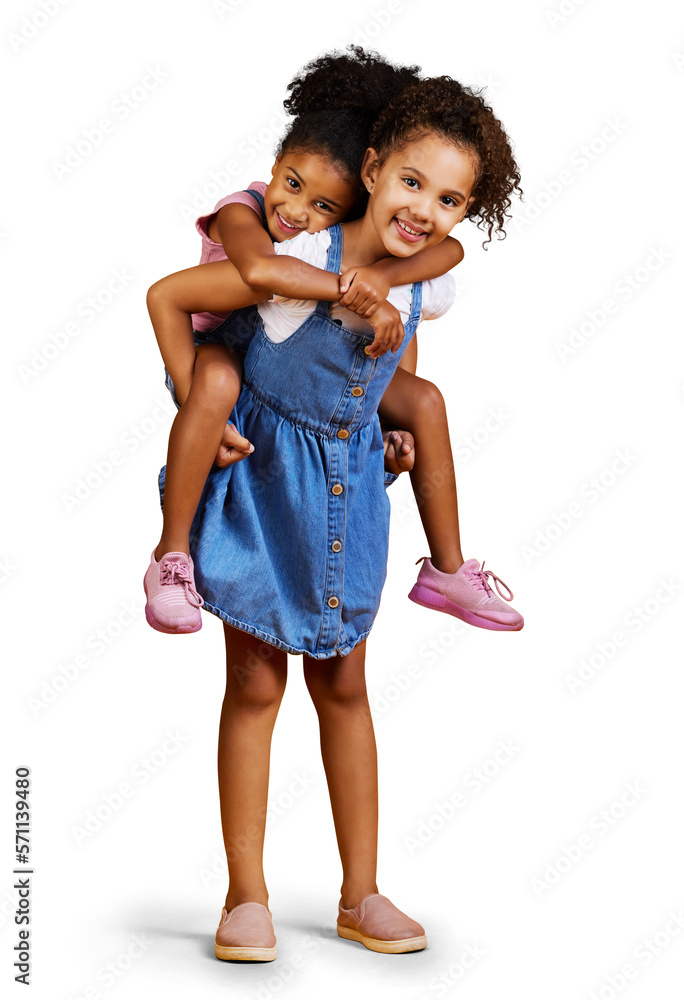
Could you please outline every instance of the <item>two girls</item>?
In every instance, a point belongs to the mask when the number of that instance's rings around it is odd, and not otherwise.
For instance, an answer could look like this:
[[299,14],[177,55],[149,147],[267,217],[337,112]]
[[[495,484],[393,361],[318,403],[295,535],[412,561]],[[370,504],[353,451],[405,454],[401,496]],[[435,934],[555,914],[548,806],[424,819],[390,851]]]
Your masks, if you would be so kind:
[[[463,258],[460,242],[448,239],[416,260],[406,259],[406,247],[370,266],[350,268],[340,284],[324,280],[311,266],[277,254],[274,248],[304,231],[314,233],[359,210],[365,197],[358,178],[371,122],[392,97],[417,79],[416,67],[396,68],[377,56],[352,48],[350,55],[324,57],[311,63],[291,85],[286,107],[297,117],[282,143],[269,185],[257,184],[220,202],[212,214],[197,221],[203,240],[202,262],[230,258],[250,288],[235,304],[258,302],[260,288],[294,297],[341,298],[341,303],[375,328],[374,353],[397,345],[404,332],[397,312],[385,301],[390,286],[441,276]],[[239,317],[205,311],[190,318],[183,307],[188,295],[200,295],[201,308],[206,309],[193,269],[153,286],[149,295],[150,310],[177,401],[185,403],[195,370],[195,349],[204,354],[203,381],[175,421],[170,438],[165,487],[164,526],[145,578],[147,620],[155,629],[171,633],[195,631],[201,627],[200,607],[204,602],[196,590],[189,548],[189,530],[212,460],[221,466],[250,454],[252,445],[226,423],[240,390],[240,357],[253,333],[253,311]],[[521,629],[524,619],[494,595],[489,582],[499,578],[461,555],[455,483],[444,400],[434,385],[401,373],[389,386],[378,411],[385,421],[413,432],[418,444],[418,461],[410,473],[431,552],[409,596],[418,603],[450,613],[472,624],[499,630]],[[404,231],[403,244],[420,237]],[[233,353],[213,345],[228,341]],[[401,451],[394,467],[400,472],[403,455]],[[398,444],[404,437],[394,433],[390,442]],[[358,106],[343,106],[354,99]]]
[[[176,386],[189,427],[212,426],[203,459],[216,454],[230,409],[213,417],[213,410],[232,384],[240,393],[232,413],[238,448],[255,447],[245,460],[211,469],[194,514],[187,549],[157,554],[168,566],[168,593],[194,595],[191,554],[205,607],[223,618],[227,653],[227,684],[219,735],[219,791],[230,882],[214,946],[218,958],[274,960],[276,944],[262,864],[271,736],[287,677],[287,652],[303,654],[304,677],[319,718],[321,743],[343,873],[337,927],[339,936],[388,954],[425,948],[425,929],[380,893],[376,882],[378,809],[376,748],[365,682],[365,644],[377,611],[386,571],[389,511],[383,476],[383,443],[377,413],[399,373],[398,407],[387,406],[387,416],[406,427],[406,377],[418,394],[409,401],[420,425],[413,486],[446,451],[423,430],[444,420],[437,396],[415,376],[415,332],[420,320],[443,314],[453,297],[450,276],[422,281],[420,267],[467,215],[500,232],[519,176],[506,133],[482,98],[448,77],[414,82],[390,103],[373,126],[359,175],[369,196],[364,214],[350,221],[275,244],[277,256],[318,270],[310,279],[300,271],[301,291],[287,290],[273,301],[243,281],[235,264],[224,260],[171,276],[156,285],[149,308],[167,368]],[[224,344],[202,344],[193,363],[190,314],[206,308],[218,314],[258,301],[259,317],[244,357],[241,389]],[[415,271],[368,320],[339,306],[339,273],[353,267],[371,268],[389,256]],[[293,153],[322,156],[324,144],[287,149],[281,163],[286,173]],[[472,588],[487,596],[488,576],[478,569]],[[375,322],[394,350],[377,350]],[[304,222],[273,203],[287,226]],[[445,585],[445,600],[457,605],[462,596]],[[401,339],[396,336],[392,309],[401,316]],[[437,522],[452,516],[436,502]],[[160,484],[165,509],[168,485],[162,473]],[[426,577],[427,591],[440,582]]]

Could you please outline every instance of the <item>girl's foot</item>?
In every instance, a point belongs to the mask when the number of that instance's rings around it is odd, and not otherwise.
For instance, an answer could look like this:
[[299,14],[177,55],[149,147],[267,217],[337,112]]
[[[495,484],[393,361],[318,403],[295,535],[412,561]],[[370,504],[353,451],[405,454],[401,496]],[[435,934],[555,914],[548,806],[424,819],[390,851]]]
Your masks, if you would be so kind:
[[400,910],[385,896],[378,893],[374,893],[365,897],[356,907],[348,909],[344,908],[340,899],[337,926],[338,936],[361,943],[370,950],[385,953],[402,953],[424,949],[428,945],[423,927]]
[[215,952],[217,959],[228,960],[273,961],[277,956],[276,940],[273,927],[271,911],[265,905],[255,902],[245,902],[228,911],[224,906],[215,940]]
[[[422,606],[450,614],[469,624],[490,630],[513,631],[522,629],[525,620],[515,609],[504,603],[512,600],[514,595],[508,586],[490,570],[485,571],[475,559],[468,560],[453,574],[442,573],[433,566],[429,557],[421,557],[418,562],[423,561],[416,583],[408,595],[411,600]],[[490,578],[503,600],[496,596],[490,584]],[[506,589],[508,596],[501,591],[500,584]]]
[[202,624],[200,609],[204,602],[195,589],[193,560],[184,552],[167,552],[158,562],[153,551],[150,564],[144,578],[144,587],[147,599],[145,607],[146,618],[151,627],[161,632],[173,634],[195,632],[201,628]]

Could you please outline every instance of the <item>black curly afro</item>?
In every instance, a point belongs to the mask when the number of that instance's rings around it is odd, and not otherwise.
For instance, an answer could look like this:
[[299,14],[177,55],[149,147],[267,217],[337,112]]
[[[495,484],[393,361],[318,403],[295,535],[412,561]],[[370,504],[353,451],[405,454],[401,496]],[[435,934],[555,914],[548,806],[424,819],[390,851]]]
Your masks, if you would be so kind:
[[294,118],[276,152],[310,152],[326,155],[355,185],[360,195],[365,193],[360,180],[360,171],[372,128],[380,112],[409,85],[419,80],[420,66],[395,66],[377,53],[350,44],[346,53],[335,50],[309,62],[288,85],[289,96],[284,102],[284,107]]

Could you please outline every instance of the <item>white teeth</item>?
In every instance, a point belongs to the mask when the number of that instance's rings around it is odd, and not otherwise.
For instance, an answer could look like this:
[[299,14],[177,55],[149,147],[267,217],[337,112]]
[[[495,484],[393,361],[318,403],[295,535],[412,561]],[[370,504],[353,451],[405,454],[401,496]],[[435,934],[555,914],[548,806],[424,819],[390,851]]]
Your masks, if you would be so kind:
[[423,235],[423,233],[412,229],[406,224],[397,218],[397,222],[400,227],[412,235]]

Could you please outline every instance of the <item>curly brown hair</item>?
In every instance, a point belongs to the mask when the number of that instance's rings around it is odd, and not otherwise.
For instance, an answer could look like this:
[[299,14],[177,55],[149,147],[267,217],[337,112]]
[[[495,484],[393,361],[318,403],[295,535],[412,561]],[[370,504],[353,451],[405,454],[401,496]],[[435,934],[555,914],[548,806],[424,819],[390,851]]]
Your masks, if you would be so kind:
[[482,91],[467,87],[447,75],[419,81],[409,86],[382,111],[371,132],[370,145],[377,151],[381,165],[390,154],[403,148],[411,142],[428,134],[435,133],[454,143],[457,147],[474,154],[478,176],[472,192],[474,199],[465,214],[489,236],[482,246],[491,241],[493,231],[499,240],[505,238],[504,223],[510,216],[511,195],[516,191],[521,197],[520,174],[513,154],[511,142],[501,123],[482,96]]

